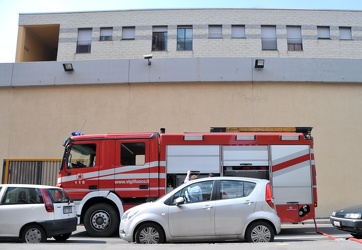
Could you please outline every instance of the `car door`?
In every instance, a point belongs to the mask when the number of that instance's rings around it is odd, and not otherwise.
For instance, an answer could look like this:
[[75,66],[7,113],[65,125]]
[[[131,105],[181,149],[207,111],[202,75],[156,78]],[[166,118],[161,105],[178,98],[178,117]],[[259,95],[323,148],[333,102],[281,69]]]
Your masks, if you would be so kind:
[[218,190],[219,192],[214,204],[215,220],[215,235],[221,235],[240,234],[245,223],[248,217],[254,212],[256,204],[255,197],[253,191],[255,187],[255,183],[236,180],[221,180],[218,186]]
[[178,197],[183,196],[185,198],[190,195],[189,192],[197,186],[201,189],[203,199],[200,201],[192,201],[188,200],[183,204],[177,205],[179,206],[173,205],[169,206],[169,231],[170,235],[174,237],[201,236],[211,236],[215,235],[214,228],[214,215],[213,202],[211,199],[211,195],[213,187],[213,181],[202,181],[204,182],[193,183],[188,185],[174,195],[174,200]]

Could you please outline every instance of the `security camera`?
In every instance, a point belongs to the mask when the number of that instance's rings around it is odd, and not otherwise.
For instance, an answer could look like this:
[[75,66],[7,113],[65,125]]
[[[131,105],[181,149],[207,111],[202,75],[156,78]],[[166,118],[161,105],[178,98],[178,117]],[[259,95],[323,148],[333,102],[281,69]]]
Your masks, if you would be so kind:
[[142,56],[145,58],[143,59],[152,59],[152,54],[150,54]]

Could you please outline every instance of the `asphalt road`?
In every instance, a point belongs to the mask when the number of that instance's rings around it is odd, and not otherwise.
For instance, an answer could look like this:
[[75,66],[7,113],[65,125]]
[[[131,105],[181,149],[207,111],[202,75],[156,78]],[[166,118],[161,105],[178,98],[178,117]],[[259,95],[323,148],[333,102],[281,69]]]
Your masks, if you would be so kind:
[[189,250],[238,250],[242,249],[253,250],[272,250],[276,249],[280,250],[297,249],[322,249],[335,250],[346,249],[351,250],[358,249],[362,249],[362,241],[351,240],[350,234],[335,230],[332,226],[327,223],[317,224],[317,233],[313,224],[309,224],[287,225],[283,225],[281,234],[277,235],[274,242],[270,243],[223,242],[211,243],[184,243],[153,245],[146,245],[132,244],[122,240],[118,237],[102,238],[93,238],[89,237],[82,226],[78,226],[78,230],[74,232],[72,236],[64,243],[58,243],[52,239],[48,239],[47,243],[39,244],[26,244],[8,240],[0,240],[0,249],[39,250],[62,250],[66,249],[71,250],[124,250],[175,250],[187,248]]

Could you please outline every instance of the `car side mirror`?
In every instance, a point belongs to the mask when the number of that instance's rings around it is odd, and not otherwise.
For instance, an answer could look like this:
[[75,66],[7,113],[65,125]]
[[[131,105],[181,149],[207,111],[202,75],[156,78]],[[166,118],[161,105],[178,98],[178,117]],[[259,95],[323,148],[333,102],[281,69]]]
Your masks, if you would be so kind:
[[183,204],[185,200],[184,201],[184,197],[178,197],[175,202],[175,205],[178,206],[181,204]]

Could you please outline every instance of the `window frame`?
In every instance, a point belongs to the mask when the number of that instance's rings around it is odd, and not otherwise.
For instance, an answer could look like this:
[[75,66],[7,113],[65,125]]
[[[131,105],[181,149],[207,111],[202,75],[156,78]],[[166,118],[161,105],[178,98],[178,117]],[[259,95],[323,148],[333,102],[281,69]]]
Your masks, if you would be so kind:
[[123,26],[122,29],[122,40],[135,40],[136,29],[135,26]]
[[[218,201],[219,200],[234,199],[238,199],[248,197],[254,190],[257,185],[255,182],[246,181],[238,180],[220,180],[220,184]],[[236,194],[240,192],[235,193],[229,191],[235,191],[236,187],[237,189],[238,187],[242,187],[242,191],[241,195],[237,196]],[[223,186],[228,183],[230,188],[228,193],[224,192],[228,190]],[[248,188],[247,185],[251,185]],[[240,191],[240,188],[236,190]],[[241,183],[243,184],[241,186],[240,182]]]
[[[77,169],[82,168],[92,168],[96,166],[97,166],[97,153],[98,147],[97,143],[90,142],[90,143],[86,142],[82,143],[73,144],[70,151],[67,161],[68,168],[72,169],[73,168]],[[84,154],[80,152],[81,147],[82,148],[87,148],[88,152],[87,153],[89,154]],[[78,155],[74,155],[75,152]],[[74,157],[78,157],[79,158],[74,158]]]
[[317,35],[319,40],[330,40],[330,26],[317,26]]
[[[177,41],[176,45],[177,47],[177,51],[192,51],[193,49],[193,26],[191,25],[182,25],[177,27]],[[182,36],[180,36],[180,32],[182,31]],[[191,34],[188,33],[191,32]],[[190,34],[190,38],[189,36]]]
[[[154,51],[167,51],[168,35],[168,30],[167,26],[153,26],[152,31],[152,45],[151,50]],[[163,35],[163,39],[162,40],[161,34]]]
[[[1,201],[1,205],[29,205],[40,204],[44,204],[41,191],[41,188],[31,187],[24,187],[20,186],[18,187],[7,187],[3,196],[3,198]],[[23,198],[26,198],[25,202],[19,202],[19,193],[24,192],[26,196]],[[7,202],[5,201],[8,199],[12,199]],[[13,191],[14,193],[9,195],[9,193],[12,193]],[[35,197],[32,195],[36,194]]]
[[211,39],[222,39],[223,37],[222,25],[209,25],[208,28],[208,38]]
[[113,27],[101,27],[100,30],[100,36],[99,41],[112,41],[113,39]]
[[301,26],[287,26],[287,43],[288,51],[303,51],[303,46],[302,33]]
[[276,26],[274,25],[261,25],[261,40],[262,50],[269,51],[275,51],[278,49],[277,42]]
[[[231,25],[231,38],[234,39],[241,39],[246,38],[245,31],[245,25]],[[241,35],[238,35],[239,34]]]
[[78,54],[91,53],[92,35],[92,28],[79,28],[78,31],[77,43],[76,52]]
[[[146,143],[144,142],[121,142],[120,145],[120,155],[119,164],[122,166],[144,166],[146,163]],[[133,159],[131,158],[133,155]]]
[[339,29],[339,39],[342,40],[350,40],[354,39],[352,37],[352,27],[348,26],[340,26]]

